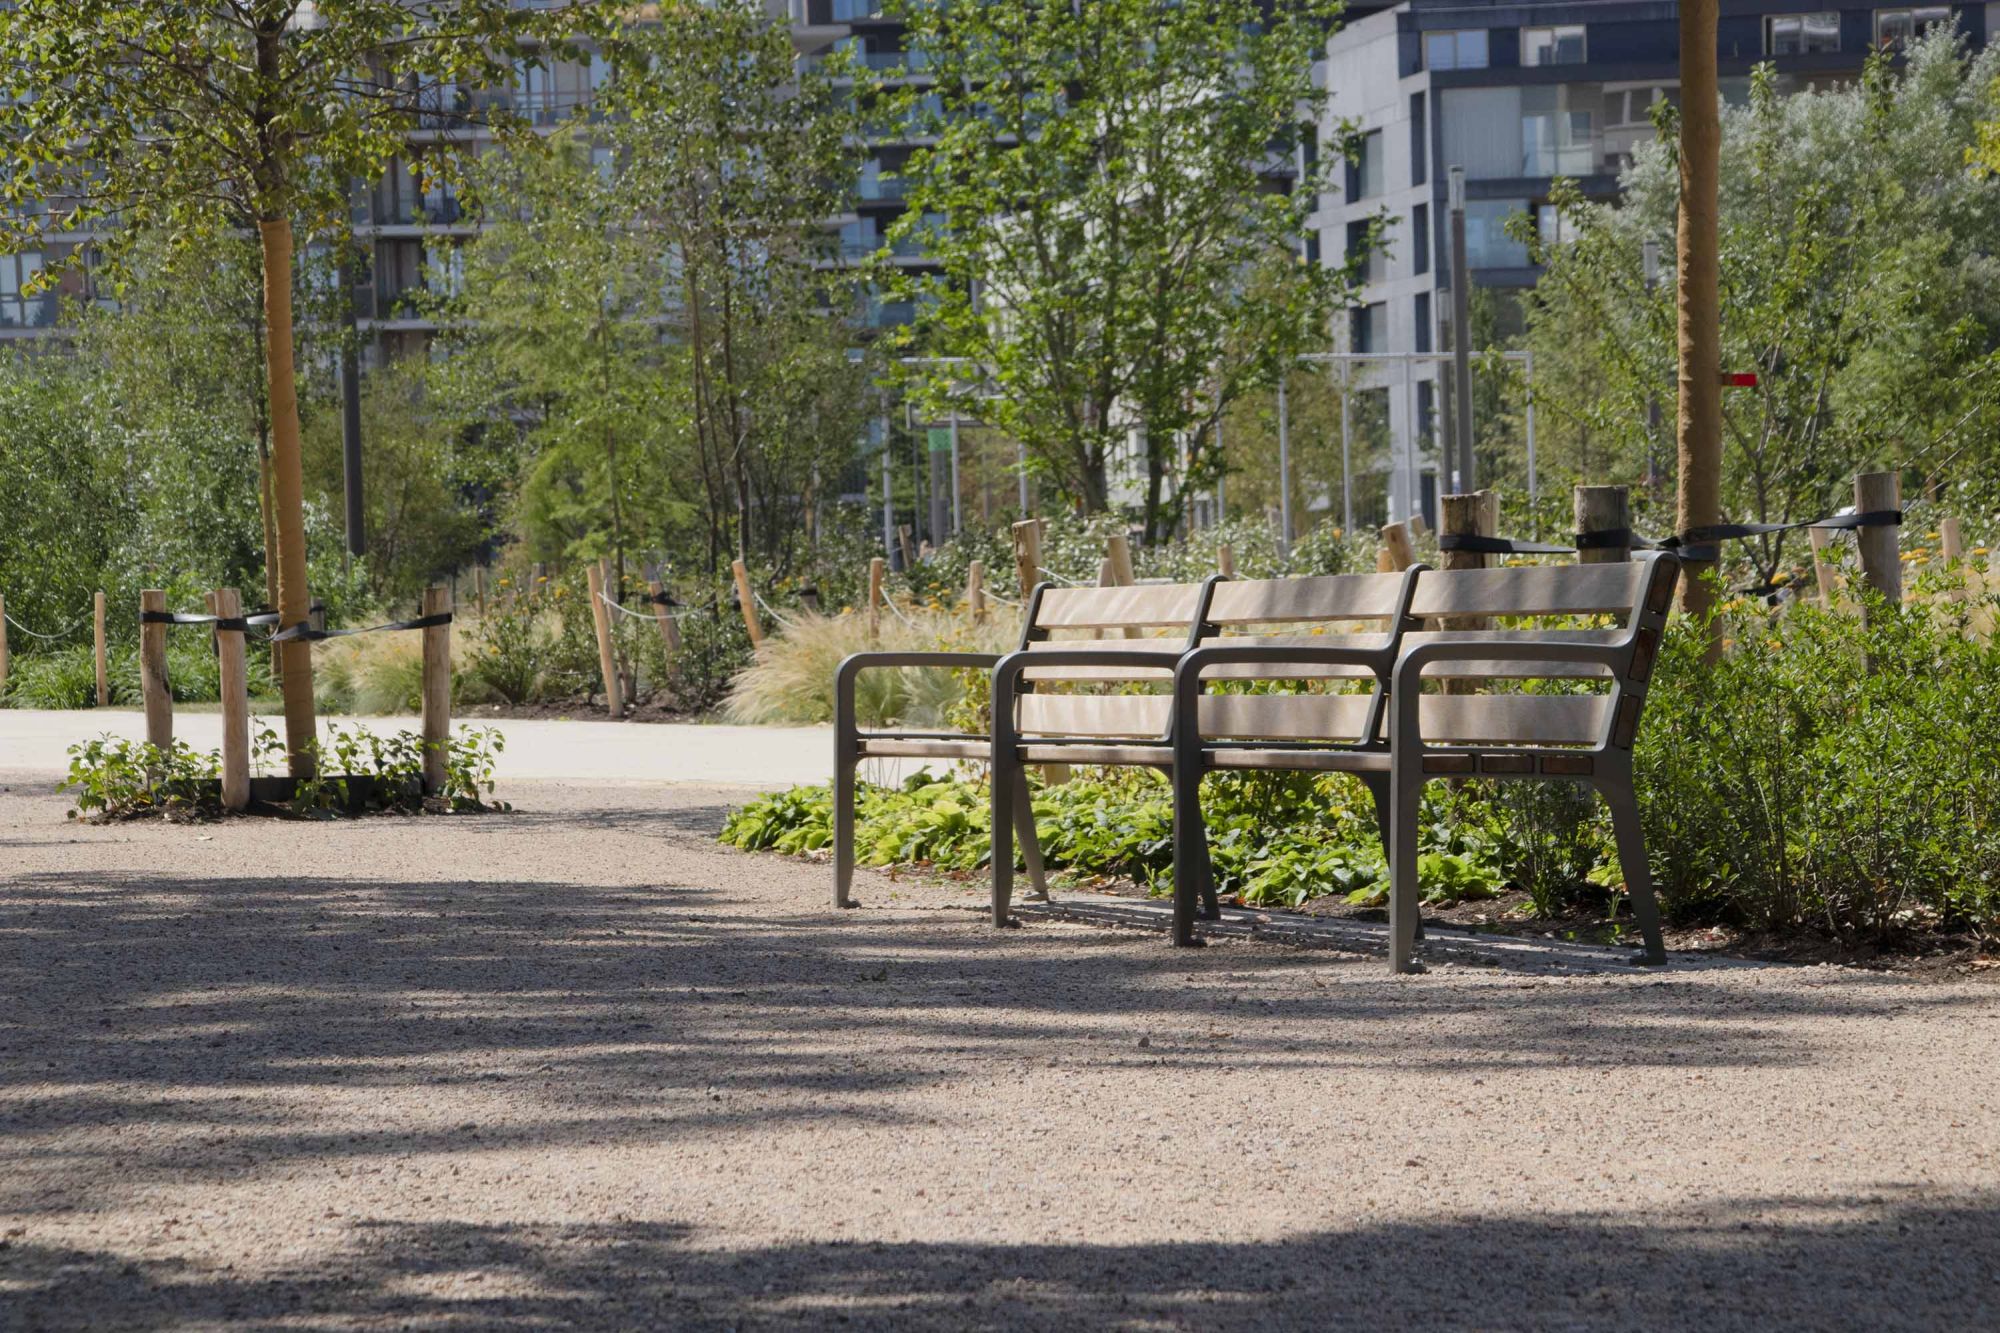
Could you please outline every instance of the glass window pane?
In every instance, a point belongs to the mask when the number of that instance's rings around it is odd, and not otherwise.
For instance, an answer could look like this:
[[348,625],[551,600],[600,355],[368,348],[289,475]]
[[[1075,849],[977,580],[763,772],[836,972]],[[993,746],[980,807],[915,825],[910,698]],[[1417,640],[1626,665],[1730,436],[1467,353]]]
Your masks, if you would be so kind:
[[1486,68],[1488,64],[1488,33],[1484,28],[1460,31],[1458,56],[1461,68]]

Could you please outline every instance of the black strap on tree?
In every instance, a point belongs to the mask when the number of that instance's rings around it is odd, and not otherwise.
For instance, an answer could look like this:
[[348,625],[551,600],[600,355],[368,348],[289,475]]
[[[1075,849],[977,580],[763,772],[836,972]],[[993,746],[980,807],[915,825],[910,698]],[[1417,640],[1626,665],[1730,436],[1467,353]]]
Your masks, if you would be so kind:
[[1670,549],[1669,543],[1672,539],[1663,541],[1645,537],[1626,527],[1575,533],[1575,546],[1577,550],[1616,549],[1655,550]]
[[1680,551],[1686,559],[1715,560],[1714,548],[1719,541],[1740,539],[1803,529],[1842,530],[1881,526],[1900,526],[1903,516],[1901,510],[1874,510],[1790,523],[1757,523],[1723,524],[1698,527],[1663,542],[1662,548]]
[[1460,551],[1485,554],[1573,554],[1575,548],[1555,544],[1469,534],[1447,534],[1439,534],[1438,543],[1441,551]]
[[673,597],[671,593],[664,590],[656,594],[648,594],[647,600],[655,605],[671,608],[679,607],[683,604]]
[[147,610],[140,613],[140,624],[192,625],[208,625],[219,631],[247,632],[255,622],[249,617],[222,617],[211,615],[199,615]]
[[271,642],[307,641],[312,642],[377,632],[427,629],[450,624],[453,620],[452,612],[444,612],[404,621],[392,622],[369,627],[335,630],[315,630],[307,623],[296,624],[271,635]]

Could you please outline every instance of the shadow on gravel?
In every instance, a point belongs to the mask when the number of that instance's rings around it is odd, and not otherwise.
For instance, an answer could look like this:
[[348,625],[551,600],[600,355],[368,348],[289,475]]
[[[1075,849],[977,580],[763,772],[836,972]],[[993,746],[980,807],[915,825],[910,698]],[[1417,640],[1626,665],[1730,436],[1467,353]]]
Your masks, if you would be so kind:
[[1695,1213],[1472,1217],[1312,1233],[1275,1245],[1196,1240],[1155,1244],[801,1243],[746,1250],[704,1248],[684,1226],[640,1221],[605,1226],[358,1223],[339,1257],[322,1265],[254,1276],[170,1264],[134,1263],[93,1251],[25,1245],[0,1250],[0,1323],[25,1330],[304,1327],[633,1329],[892,1328],[900,1330],[1197,1328],[1205,1330],[1322,1329],[1911,1329],[1989,1327],[2000,1292],[2000,1199],[1989,1193],[1938,1201],[1888,1193],[1833,1200],[1761,1199],[1714,1205]]
[[[0,908],[0,1208],[62,1215],[88,1202],[59,1189],[33,1192],[11,1168],[44,1151],[31,1136],[51,1130],[171,1123],[215,1132],[66,1149],[100,1170],[114,1158],[124,1179],[177,1175],[218,1159],[266,1166],[384,1152],[475,1151],[597,1140],[643,1142],[827,1116],[898,1124],[897,1092],[1032,1063],[1136,1069],[1153,1078],[1213,1069],[1480,1071],[1567,1066],[1644,1068],[1791,1067],[1816,1058],[1806,1015],[1865,1016],[1956,1001],[1950,993],[1840,973],[1838,986],[1741,993],[1672,974],[1621,985],[1554,985],[1532,979],[1475,987],[1391,981],[1377,960],[1225,949],[1179,953],[1109,933],[1070,932],[1055,952],[944,912],[933,928],[839,913],[760,917],[713,889],[552,883],[162,878],[89,872],[16,876]],[[455,1127],[324,1121],[301,1109],[285,1113],[269,1094],[315,1087],[409,1089],[452,1085],[492,1089],[516,1115]],[[1416,1014],[1449,1020],[1413,1045],[1407,1025]],[[1315,987],[1287,972],[1313,967]]]

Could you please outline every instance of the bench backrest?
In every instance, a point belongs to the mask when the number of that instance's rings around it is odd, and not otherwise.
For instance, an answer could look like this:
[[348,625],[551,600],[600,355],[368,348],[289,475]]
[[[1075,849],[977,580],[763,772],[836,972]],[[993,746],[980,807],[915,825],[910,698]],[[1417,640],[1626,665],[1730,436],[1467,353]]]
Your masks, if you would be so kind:
[[[1026,651],[1079,649],[1124,654],[1177,652],[1194,643],[1215,579],[1197,584],[1153,584],[1106,587],[1038,586],[1030,600],[1021,646]],[[1125,687],[1135,682],[1170,683],[1172,668],[1138,663],[1128,665],[1029,667],[1022,675],[1026,690],[1018,697],[1016,720],[1021,734],[1103,737],[1151,737],[1165,734],[1169,701],[1165,694],[1044,692],[1051,686]]]
[[[1599,746],[1630,748],[1678,574],[1678,561],[1661,553],[1648,553],[1624,563],[1421,572],[1410,610],[1424,618],[1470,616],[1500,622],[1492,629],[1422,629],[1404,635],[1403,649],[1429,642],[1567,641],[1628,646],[1608,665],[1547,659],[1479,659],[1436,663],[1425,670],[1425,680],[1445,682],[1446,693],[1424,693],[1419,704],[1419,729],[1426,744],[1556,747]],[[1603,688],[1587,693],[1476,692],[1497,683],[1531,679],[1602,683]]]
[[[1212,593],[1202,644],[1229,646],[1341,646],[1389,650],[1405,626],[1414,575],[1407,573],[1368,573],[1221,582]],[[1203,671],[1208,691],[1198,702],[1201,734],[1207,738],[1244,741],[1356,741],[1378,733],[1381,688],[1374,671],[1363,663],[1218,663]],[[1217,683],[1242,681],[1317,682],[1305,692],[1265,693],[1214,692]],[[1374,687],[1361,692],[1341,692],[1339,682],[1364,682]]]

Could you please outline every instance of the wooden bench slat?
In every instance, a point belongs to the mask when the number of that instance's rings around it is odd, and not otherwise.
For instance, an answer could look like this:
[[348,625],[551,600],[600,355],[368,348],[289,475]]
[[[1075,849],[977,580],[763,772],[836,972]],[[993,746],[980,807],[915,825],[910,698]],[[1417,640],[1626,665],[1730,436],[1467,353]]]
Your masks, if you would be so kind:
[[1419,702],[1419,730],[1426,745],[1457,743],[1480,744],[1500,743],[1541,745],[1590,744],[1602,739],[1608,719],[1610,695],[1424,695]]
[[1185,625],[1192,619],[1202,590],[1199,584],[1172,584],[1089,588],[1048,588],[1042,595],[1035,623],[1040,628],[1107,628]]
[[1030,693],[1019,696],[1017,710],[1018,728],[1023,735],[1042,734],[1069,736],[1160,737],[1167,732],[1173,700],[1167,695],[1067,695]]
[[1300,622],[1387,620],[1395,615],[1403,581],[1402,574],[1368,574],[1223,581],[1214,588],[1207,619],[1218,625]]
[[1369,695],[1205,695],[1200,702],[1200,729],[1205,739],[1324,740],[1331,742],[1354,742],[1360,740],[1370,705]]
[[1161,744],[1136,744],[1064,743],[1060,744],[1038,743],[1031,741],[1020,746],[1019,754],[1024,761],[1038,763],[1096,764],[1116,766],[1142,766],[1166,768],[1172,765],[1172,748]]
[[1411,614],[1424,617],[1455,615],[1523,616],[1630,613],[1639,601],[1642,580],[1651,568],[1650,564],[1635,562],[1564,566],[1518,567],[1479,570],[1425,571],[1419,575]]
[[860,738],[859,751],[863,756],[882,757],[985,759],[991,755],[990,742],[983,738],[964,740],[920,739],[885,736]]

